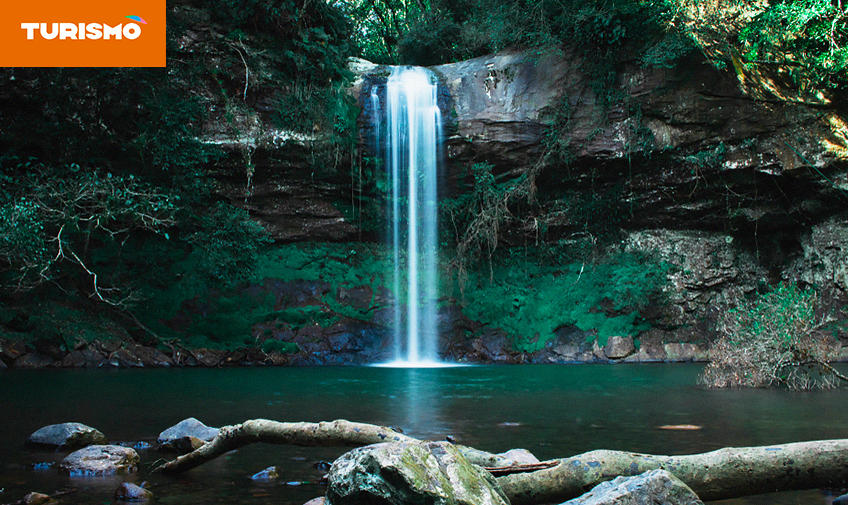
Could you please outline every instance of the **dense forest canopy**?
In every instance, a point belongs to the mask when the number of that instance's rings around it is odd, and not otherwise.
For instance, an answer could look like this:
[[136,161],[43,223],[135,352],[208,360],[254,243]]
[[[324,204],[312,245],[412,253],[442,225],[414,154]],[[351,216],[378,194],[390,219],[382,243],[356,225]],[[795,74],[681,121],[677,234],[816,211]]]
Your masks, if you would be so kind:
[[[315,175],[355,184],[349,165],[356,142],[356,106],[344,91],[351,78],[347,59],[353,55],[381,64],[432,65],[457,61],[507,49],[521,49],[547,53],[575,47],[605,103],[616,102],[616,67],[623,53],[646,67],[667,67],[698,50],[719,68],[768,71],[803,100],[837,100],[848,82],[848,23],[842,1],[814,0],[696,2],[691,0],[619,1],[539,0],[198,0],[189,4],[206,13],[199,23],[224,34],[193,47],[199,29],[190,17],[170,14],[168,68],[0,68],[0,277],[6,306],[31,298],[73,300],[111,308],[122,314],[146,313],[152,322],[167,308],[211,289],[224,290],[249,280],[255,263],[271,239],[244,209],[217,194],[208,168],[222,161],[240,166],[249,181],[255,167],[250,146],[228,151],[202,139],[204,123],[211,120],[208,102],[225,103],[219,119],[239,134],[246,131],[239,118],[250,114],[256,89],[273,89],[273,114],[279,126],[301,133],[321,133],[326,141],[309,158]],[[452,204],[454,209],[485,199],[496,200],[517,187],[497,183],[478,165],[478,184]],[[662,265],[642,273],[651,278],[649,289],[632,291],[625,280],[617,287],[625,301],[656,292]],[[610,276],[624,279],[640,259],[627,257]],[[563,261],[562,253],[537,252],[544,261]],[[628,328],[639,328],[638,313],[626,321]],[[454,250],[463,238],[456,235],[446,247]],[[588,326],[607,324],[584,315]],[[603,229],[605,237],[615,238],[615,229]],[[455,214],[469,224],[473,216]],[[550,128],[561,126],[554,116]],[[483,259],[479,246],[474,260]]]

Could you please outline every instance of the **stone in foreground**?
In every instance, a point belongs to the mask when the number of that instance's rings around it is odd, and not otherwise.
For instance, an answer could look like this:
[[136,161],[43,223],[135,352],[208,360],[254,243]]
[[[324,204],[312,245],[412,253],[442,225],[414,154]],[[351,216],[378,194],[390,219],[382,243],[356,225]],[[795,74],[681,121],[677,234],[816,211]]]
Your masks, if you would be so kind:
[[654,470],[632,477],[618,477],[613,480],[602,483],[595,487],[588,493],[563,503],[562,505],[650,505],[654,504],[671,505],[703,505],[702,501],[684,482],[665,470]]
[[98,444],[105,444],[107,441],[106,436],[98,430],[89,426],[79,423],[71,422],[46,426],[41,428],[29,436],[26,443],[30,445],[42,446],[59,449],[75,450],[89,445]]
[[539,459],[528,450],[520,448],[515,448],[497,455],[511,460],[519,464],[531,464],[540,463]]
[[132,502],[145,501],[153,498],[153,493],[142,486],[130,483],[122,483],[116,491],[115,496],[115,501]]
[[69,454],[60,464],[60,469],[65,473],[75,477],[122,475],[135,473],[138,467],[139,457],[136,451],[130,448],[113,445],[92,445]]
[[425,503],[436,505],[509,505],[508,501],[491,474],[475,467],[452,445],[446,442],[415,443],[382,443],[356,449],[345,454],[334,462],[329,474],[327,501],[333,505],[358,505],[364,503],[378,503],[396,505],[409,505]]
[[183,453],[190,452],[200,446],[199,442],[207,442],[213,440],[218,433],[219,429],[206,426],[206,425],[195,418],[191,417],[184,420],[160,433],[158,441],[164,449],[172,450]]
[[40,493],[35,492],[31,492],[24,496],[24,498],[17,503],[24,505],[51,505],[59,503],[51,497],[47,495]]

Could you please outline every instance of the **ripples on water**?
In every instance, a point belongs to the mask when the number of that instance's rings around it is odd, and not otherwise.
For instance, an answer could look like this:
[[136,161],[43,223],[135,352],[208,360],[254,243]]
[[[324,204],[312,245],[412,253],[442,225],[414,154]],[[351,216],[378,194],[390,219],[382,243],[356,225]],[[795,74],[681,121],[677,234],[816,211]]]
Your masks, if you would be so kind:
[[[63,504],[109,504],[120,481],[147,482],[162,503],[278,503],[299,505],[325,491],[316,481],[323,474],[312,463],[336,459],[345,449],[254,445],[238,450],[178,477],[148,476],[148,470],[162,454],[141,449],[142,467],[138,475],[122,478],[73,478],[58,475],[54,465],[38,470],[31,465],[59,461],[66,454],[31,450],[22,445],[28,435],[42,426],[71,420],[101,429],[113,442],[153,442],[161,431],[187,417],[195,417],[212,426],[235,424],[254,417],[285,421],[315,421],[343,419],[396,427],[415,437],[440,441],[450,434],[461,443],[496,453],[521,446],[543,459],[564,457],[599,448],[666,454],[704,452],[727,446],[765,445],[797,441],[848,437],[843,420],[847,391],[800,393],[776,390],[704,390],[694,385],[700,365],[526,366],[427,368],[354,367],[137,370],[7,370],[0,374],[0,428],[0,503],[15,502],[31,490],[50,494],[69,487],[77,491],[61,498]],[[829,503],[829,497],[817,490],[719,502],[723,505]],[[271,465],[281,466],[284,474],[278,481],[254,482],[250,476]],[[700,430],[659,430],[659,425],[702,425]]]

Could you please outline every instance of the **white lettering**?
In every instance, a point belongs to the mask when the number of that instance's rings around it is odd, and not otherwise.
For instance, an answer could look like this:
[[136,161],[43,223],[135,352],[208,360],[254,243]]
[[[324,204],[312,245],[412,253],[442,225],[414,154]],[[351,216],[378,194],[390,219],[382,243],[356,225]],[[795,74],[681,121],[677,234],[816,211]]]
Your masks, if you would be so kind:
[[21,23],[21,29],[27,30],[27,40],[34,40],[34,31],[39,28],[39,23]]
[[59,32],[59,23],[52,23],[52,31],[48,32],[46,23],[40,23],[40,30],[41,36],[45,39],[50,40],[54,39],[58,36]]
[[75,24],[67,23],[60,23],[59,38],[60,40],[64,40],[68,39],[75,40],[77,39],[77,27]]
[[122,28],[123,36],[128,39],[133,40],[137,39],[141,33],[141,28],[138,24],[134,23],[129,23]]
[[142,33],[142,28],[138,23],[119,24],[113,27],[107,24],[93,23],[21,23],[20,28],[26,31],[27,40],[35,40],[37,29],[42,39],[50,40],[57,39],[62,40],[120,40],[124,39],[133,40],[138,39]]
[[91,23],[86,26],[86,39],[97,40],[103,37],[102,29],[102,25],[98,23]]
[[114,27],[104,24],[103,27],[103,36],[104,40],[109,40],[111,36],[116,38],[114,39],[120,40],[122,37],[122,25],[118,25]]

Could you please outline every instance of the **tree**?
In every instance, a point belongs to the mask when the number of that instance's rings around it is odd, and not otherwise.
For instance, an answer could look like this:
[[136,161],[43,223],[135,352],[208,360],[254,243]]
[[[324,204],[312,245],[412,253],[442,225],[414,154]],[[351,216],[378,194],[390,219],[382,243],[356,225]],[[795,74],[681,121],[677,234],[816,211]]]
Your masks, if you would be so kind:
[[102,269],[94,266],[106,251],[110,251],[106,264],[121,255],[121,250],[131,235],[140,232],[163,234],[177,222],[175,216],[179,208],[179,197],[140,180],[134,176],[122,176],[99,172],[84,172],[76,165],[55,168],[31,162],[23,163],[29,171],[14,185],[6,185],[3,209],[0,213],[0,250],[6,262],[0,266],[0,275],[6,288],[29,289],[48,283],[63,286],[65,279],[72,277],[76,279],[72,284],[86,296],[109,305],[125,308],[139,296],[127,281],[118,275],[113,265]]
[[[683,481],[705,500],[716,500],[770,492],[825,487],[844,486],[848,479],[848,440],[826,440],[764,447],[728,448],[701,454],[677,456],[650,455],[619,451],[599,450],[567,458],[525,465],[498,455],[459,445],[459,450],[471,464],[497,475],[497,483],[513,505],[557,503],[580,495],[600,483],[620,475],[636,475],[650,470],[665,469]],[[316,423],[284,423],[256,418],[234,426],[223,427],[212,441],[154,469],[162,473],[177,474],[189,470],[237,448],[256,442],[305,446],[360,446],[378,443],[416,444],[418,440],[388,428],[342,420]]]

